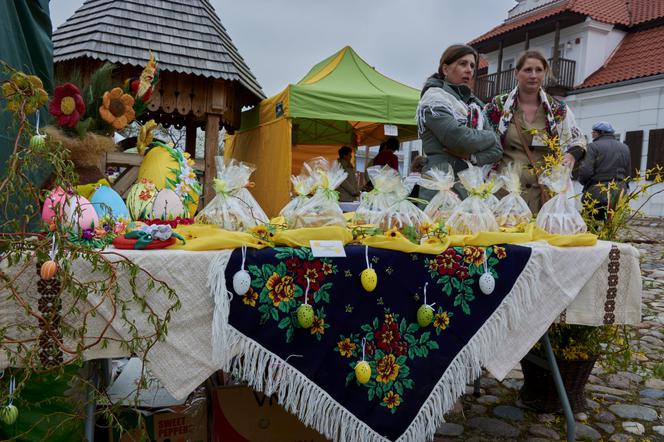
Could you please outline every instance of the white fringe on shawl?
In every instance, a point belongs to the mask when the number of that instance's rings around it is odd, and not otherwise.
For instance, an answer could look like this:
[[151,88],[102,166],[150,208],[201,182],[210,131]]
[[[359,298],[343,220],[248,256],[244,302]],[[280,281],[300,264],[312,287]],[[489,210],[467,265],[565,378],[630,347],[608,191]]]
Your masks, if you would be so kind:
[[224,344],[227,340],[225,333],[226,333],[229,314],[230,304],[233,294],[227,290],[225,271],[232,254],[232,250],[227,250],[219,253],[211,262],[208,271],[207,281],[214,299],[214,307],[212,327],[212,357],[213,363],[217,366],[221,365]]
[[[303,422],[332,440],[343,441],[384,442],[388,440],[352,414],[302,373],[250,338],[240,333],[228,324],[229,298],[217,274],[219,267],[213,264],[210,270],[210,280],[215,282],[215,301],[225,305],[215,307],[214,335],[217,343],[223,342],[223,347],[215,347],[214,353],[221,355],[221,368],[232,373],[267,395],[276,394],[279,403]],[[547,267],[540,254],[531,257],[503,302],[457,355],[433,389],[407,430],[398,438],[397,442],[432,440],[436,430],[444,421],[443,415],[453,407],[456,401],[465,391],[466,386],[480,376],[481,368],[496,350],[495,342],[499,341],[514,328],[523,325],[524,316],[531,312],[537,302],[544,294],[538,283],[538,275]]]
[[418,128],[418,133],[422,134],[425,130],[426,112],[429,111],[433,117],[437,117],[441,115],[438,109],[443,109],[451,114],[455,120],[469,127],[468,117],[469,113],[478,115],[477,125],[477,129],[484,129],[484,113],[482,108],[474,102],[468,105],[440,87],[431,87],[425,91],[419,102],[416,113],[416,117]]

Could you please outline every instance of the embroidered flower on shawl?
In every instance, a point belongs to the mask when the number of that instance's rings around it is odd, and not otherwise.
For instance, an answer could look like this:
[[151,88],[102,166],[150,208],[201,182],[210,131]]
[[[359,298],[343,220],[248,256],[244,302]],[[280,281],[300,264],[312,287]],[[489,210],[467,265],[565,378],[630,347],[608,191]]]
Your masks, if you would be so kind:
[[441,254],[436,256],[435,260],[437,264],[437,270],[440,275],[454,275],[461,266],[460,261],[461,263],[462,258],[460,254],[454,249],[451,248],[446,250]]
[[391,352],[396,348],[398,341],[402,338],[400,333],[396,322],[389,323],[385,322],[381,327],[382,328],[375,333],[375,337],[377,342],[377,346],[382,350],[386,352]]
[[394,380],[398,377],[399,371],[400,366],[396,363],[396,359],[394,355],[389,354],[379,359],[376,363],[377,376],[376,378],[377,382],[387,383]]
[[467,268],[465,267],[459,267],[454,276],[461,281],[463,281],[469,278],[469,272]]
[[392,409],[400,405],[401,401],[400,395],[393,392],[394,391],[389,391],[383,398],[383,403],[389,408],[387,409]]
[[438,330],[443,331],[448,328],[448,327],[450,323],[450,315],[445,311],[436,314],[434,318],[434,327]]
[[327,262],[323,262],[322,265],[322,271],[325,276],[328,276],[334,273],[334,268],[331,264]]
[[352,343],[348,337],[338,342],[338,346],[339,352],[343,357],[351,358],[356,350],[357,346],[353,341]]
[[249,289],[242,297],[242,302],[246,305],[250,305],[248,306],[254,307],[256,306],[256,302],[258,298],[258,293],[251,288],[249,288]]
[[495,255],[498,259],[502,259],[506,258],[506,251],[504,247],[494,245],[493,247],[493,251]]
[[314,315],[314,319],[312,327],[310,328],[310,332],[312,335],[316,334],[320,335],[324,334],[325,323],[323,318]]
[[[319,290],[322,282],[325,278],[325,273],[322,262],[318,260],[312,261],[305,261],[295,258],[291,258],[286,261],[286,266],[289,272],[294,273],[296,282],[303,287],[306,287],[308,279],[310,291],[314,292]],[[328,266],[332,267],[329,263]]]
[[468,246],[464,248],[464,261],[469,264],[473,264],[477,266],[483,265],[484,258],[484,254],[483,249],[479,247]]
[[295,288],[293,278],[290,276],[282,276],[275,272],[270,277],[267,281],[265,286],[269,291],[268,295],[275,307],[278,307],[281,302],[287,302],[293,299]]

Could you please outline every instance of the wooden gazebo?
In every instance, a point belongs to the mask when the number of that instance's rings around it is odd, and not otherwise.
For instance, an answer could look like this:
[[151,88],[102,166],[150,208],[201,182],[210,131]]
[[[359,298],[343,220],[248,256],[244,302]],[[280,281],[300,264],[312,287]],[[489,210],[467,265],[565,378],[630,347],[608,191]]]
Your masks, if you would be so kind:
[[[186,129],[186,150],[195,159],[196,128],[205,128],[204,201],[209,202],[212,196],[211,180],[216,176],[214,157],[217,152],[219,130],[224,126],[230,133],[239,128],[241,107],[253,105],[265,97],[259,84],[234,45],[209,1],[204,0],[86,0],[83,4],[53,35],[55,71],[78,71],[85,77],[108,61],[118,66],[114,75],[121,79],[139,75],[152,50],[159,64],[160,82],[143,119],[153,118],[163,125]],[[108,157],[111,162],[140,165],[140,156],[133,159],[117,155]],[[123,178],[128,183],[133,182],[137,176],[130,174]]]

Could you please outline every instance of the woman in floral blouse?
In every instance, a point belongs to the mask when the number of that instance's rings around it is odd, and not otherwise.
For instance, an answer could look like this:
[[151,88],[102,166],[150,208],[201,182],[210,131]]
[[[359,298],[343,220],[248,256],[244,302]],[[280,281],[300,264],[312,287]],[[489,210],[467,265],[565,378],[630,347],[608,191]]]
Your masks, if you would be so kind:
[[582,158],[585,152],[586,142],[585,138],[577,126],[572,111],[564,102],[546,93],[542,86],[549,68],[547,61],[540,51],[528,50],[518,60],[515,71],[517,85],[510,93],[497,96],[485,106],[486,119],[500,137],[504,152],[501,165],[511,162],[518,162],[526,166],[521,176],[521,183],[524,190],[523,196],[533,213],[538,213],[542,203],[542,193],[532,166],[541,160],[549,151],[541,136],[532,133],[545,134],[552,138],[558,136],[564,154],[563,163],[571,167]]

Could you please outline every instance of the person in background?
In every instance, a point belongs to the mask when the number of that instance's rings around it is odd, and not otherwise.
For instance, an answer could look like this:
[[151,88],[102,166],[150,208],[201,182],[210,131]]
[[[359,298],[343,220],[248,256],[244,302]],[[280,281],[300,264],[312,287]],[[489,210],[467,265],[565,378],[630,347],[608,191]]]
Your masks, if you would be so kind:
[[340,202],[348,202],[355,201],[359,198],[360,194],[359,186],[355,169],[351,163],[352,155],[352,149],[347,146],[342,146],[338,151],[339,156],[338,160],[347,174],[347,178],[342,182],[338,188]]
[[[598,221],[606,218],[607,208],[615,206],[620,193],[628,191],[628,183],[624,180],[630,176],[631,166],[631,157],[629,147],[625,144],[615,139],[613,126],[609,122],[601,121],[592,125],[592,134],[593,142],[588,145],[585,157],[579,168],[578,180],[583,186],[583,200],[586,201],[590,198],[599,201],[596,206],[599,210],[595,217]],[[615,181],[618,189],[614,189],[609,192],[601,192],[600,186],[606,187],[610,181]]]
[[[427,157],[421,155],[417,155],[413,160],[410,167],[410,171],[409,178],[411,177],[419,179],[425,166],[427,162]],[[415,184],[409,196],[413,198],[419,198],[420,188],[419,184]]]
[[[467,162],[477,165],[491,164],[500,160],[502,156],[502,148],[498,138],[490,127],[486,128],[482,109],[483,103],[473,94],[471,89],[474,83],[475,68],[478,62],[478,55],[475,49],[467,45],[457,44],[447,48],[440,59],[437,72],[427,79],[422,90],[416,114],[419,135],[422,141],[422,148],[428,159],[424,172],[435,167],[446,170],[449,163],[456,174],[468,167]],[[429,200],[435,195],[435,191],[427,189],[420,189],[420,197]],[[454,189],[461,197],[466,197],[466,190],[457,183]]]
[[399,170],[398,158],[395,153],[399,149],[400,145],[398,139],[394,137],[389,137],[385,142],[385,147],[379,151],[378,155],[373,159],[373,166],[382,166],[387,165],[394,169],[398,172]]
[[[561,148],[565,153],[563,163],[571,167],[584,156],[586,143],[583,134],[576,125],[573,113],[564,102],[544,92],[543,83],[549,68],[547,61],[540,51],[530,50],[523,53],[517,62],[514,74],[518,85],[509,93],[496,96],[485,108],[486,119],[500,137],[504,151],[501,166],[511,162],[518,162],[531,166],[523,170],[521,177],[521,184],[524,189],[523,196],[534,214],[538,212],[546,198],[532,167],[542,159],[544,155],[551,152],[540,134],[544,133],[550,137],[558,136],[561,143]],[[539,132],[536,136],[531,131]]]

